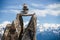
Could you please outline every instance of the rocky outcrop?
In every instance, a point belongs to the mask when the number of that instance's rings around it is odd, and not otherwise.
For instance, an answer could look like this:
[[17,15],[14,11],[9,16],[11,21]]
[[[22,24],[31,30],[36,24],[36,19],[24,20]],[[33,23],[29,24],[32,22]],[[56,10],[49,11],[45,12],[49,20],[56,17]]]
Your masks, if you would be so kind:
[[[22,36],[21,40],[36,40],[36,35],[35,37],[36,31],[35,27],[36,29],[36,18],[34,14],[31,18],[31,19],[27,27],[22,34]],[[19,38],[19,40],[20,40],[20,39]]]
[[[25,7],[24,5],[23,10],[21,13],[17,14],[16,20],[13,21],[11,25],[7,25],[3,36],[2,40],[36,40],[36,26],[37,22],[36,24],[36,18],[35,14],[27,14],[28,9],[26,5],[24,3]],[[24,24],[22,16],[31,16],[31,18],[27,26],[27,28],[24,28],[24,27],[23,24],[24,26],[23,22]],[[8,31],[7,32],[7,30],[8,30]]]

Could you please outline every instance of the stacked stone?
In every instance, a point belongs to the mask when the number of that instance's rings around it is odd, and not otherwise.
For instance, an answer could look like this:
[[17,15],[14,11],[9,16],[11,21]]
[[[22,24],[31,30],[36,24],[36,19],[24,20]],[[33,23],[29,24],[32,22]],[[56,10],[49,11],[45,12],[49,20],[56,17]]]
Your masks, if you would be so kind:
[[[17,14],[16,20],[12,22],[11,26],[6,27],[8,28],[8,34],[5,29],[5,31],[3,37],[3,39],[1,40],[36,40],[36,18],[35,13],[33,14],[26,14],[28,13],[28,9],[26,5],[25,3],[23,6],[23,11],[19,14]],[[22,16],[32,16],[27,26],[27,28],[24,28],[23,24],[24,26],[23,21],[23,20]],[[7,34],[8,35],[5,34],[6,32]],[[17,28],[17,32],[16,30]]]

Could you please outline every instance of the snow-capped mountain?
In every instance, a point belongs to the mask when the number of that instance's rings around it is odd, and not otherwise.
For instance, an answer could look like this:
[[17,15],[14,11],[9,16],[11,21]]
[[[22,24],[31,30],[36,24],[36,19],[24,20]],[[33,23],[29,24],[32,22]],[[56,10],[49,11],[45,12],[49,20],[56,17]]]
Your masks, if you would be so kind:
[[[57,24],[52,24],[52,25],[49,25],[49,24],[41,24],[37,26],[37,29],[36,29],[37,31],[36,31],[36,37],[37,37],[37,40],[60,40],[60,24],[57,25]],[[53,25],[53,26],[52,25]]]
[[[60,24],[50,24],[46,23],[44,24],[37,24],[36,31],[36,36],[37,40],[59,40],[60,38]],[[1,24],[0,25],[0,40],[1,40],[1,38],[4,32],[5,28],[8,23],[11,23],[9,22],[5,22]],[[27,26],[27,23],[26,24]]]
[[4,21],[4,22],[0,24],[0,40],[1,40],[1,36],[2,37],[7,24],[11,24],[10,23],[9,21]]

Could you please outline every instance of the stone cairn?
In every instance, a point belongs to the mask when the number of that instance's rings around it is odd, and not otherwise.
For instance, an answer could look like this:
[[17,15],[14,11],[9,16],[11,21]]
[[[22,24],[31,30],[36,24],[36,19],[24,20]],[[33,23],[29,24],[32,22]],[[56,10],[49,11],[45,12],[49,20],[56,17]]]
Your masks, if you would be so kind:
[[[24,4],[23,7],[23,11],[20,12],[22,13],[17,14],[16,20],[13,21],[12,24],[7,24],[6,28],[3,35],[2,40],[36,40],[36,26],[37,22],[36,24],[36,18],[35,13],[33,14],[28,14],[28,10],[29,10],[26,4]],[[27,28],[24,28],[24,27],[23,24],[24,26],[23,22],[24,24],[22,16],[31,16],[31,18],[27,26]],[[11,31],[11,32],[10,33],[10,31]],[[15,38],[15,36],[16,36],[16,37]],[[10,38],[9,39],[9,37],[10,37]]]

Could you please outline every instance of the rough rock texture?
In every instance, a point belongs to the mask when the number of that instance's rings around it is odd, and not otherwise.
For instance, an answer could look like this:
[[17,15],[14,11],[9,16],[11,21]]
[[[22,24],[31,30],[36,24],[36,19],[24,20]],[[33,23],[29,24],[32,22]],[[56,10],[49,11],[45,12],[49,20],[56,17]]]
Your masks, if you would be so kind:
[[[32,40],[36,40],[36,18],[35,14],[18,14],[16,19],[19,21],[12,22],[11,27],[9,26],[5,28],[7,28],[4,33],[3,38],[3,40]],[[23,25],[23,20],[22,16],[32,16],[27,26],[27,28],[24,28]],[[12,27],[13,27],[14,25],[17,30],[18,31],[13,34],[9,33],[11,32],[6,30],[8,29],[8,30]],[[10,31],[13,31],[14,27],[13,29]],[[9,36],[10,36],[10,37],[9,38]],[[12,39],[10,39],[10,38],[11,38]],[[17,39],[15,39],[15,38],[16,38]]]
[[35,34],[36,34],[35,30],[36,31],[35,27],[36,29],[36,16],[34,15],[32,15],[31,19],[26,29],[24,31],[23,26],[23,22],[22,15],[20,15],[20,19],[21,31],[19,36],[19,40],[37,40],[34,38],[36,38]]
[[[17,14],[16,21],[15,19],[10,26],[9,24],[7,28],[6,26],[6,28],[3,35],[2,40],[36,40],[36,18],[35,14],[26,14],[28,13],[28,9],[26,5],[24,3],[23,10],[20,14]],[[23,22],[24,24],[22,16],[31,16],[31,18],[27,26],[27,28],[24,28],[24,27],[23,24],[24,26]],[[16,29],[15,30],[15,28],[16,28]],[[10,29],[11,29],[11,30],[10,31]]]

